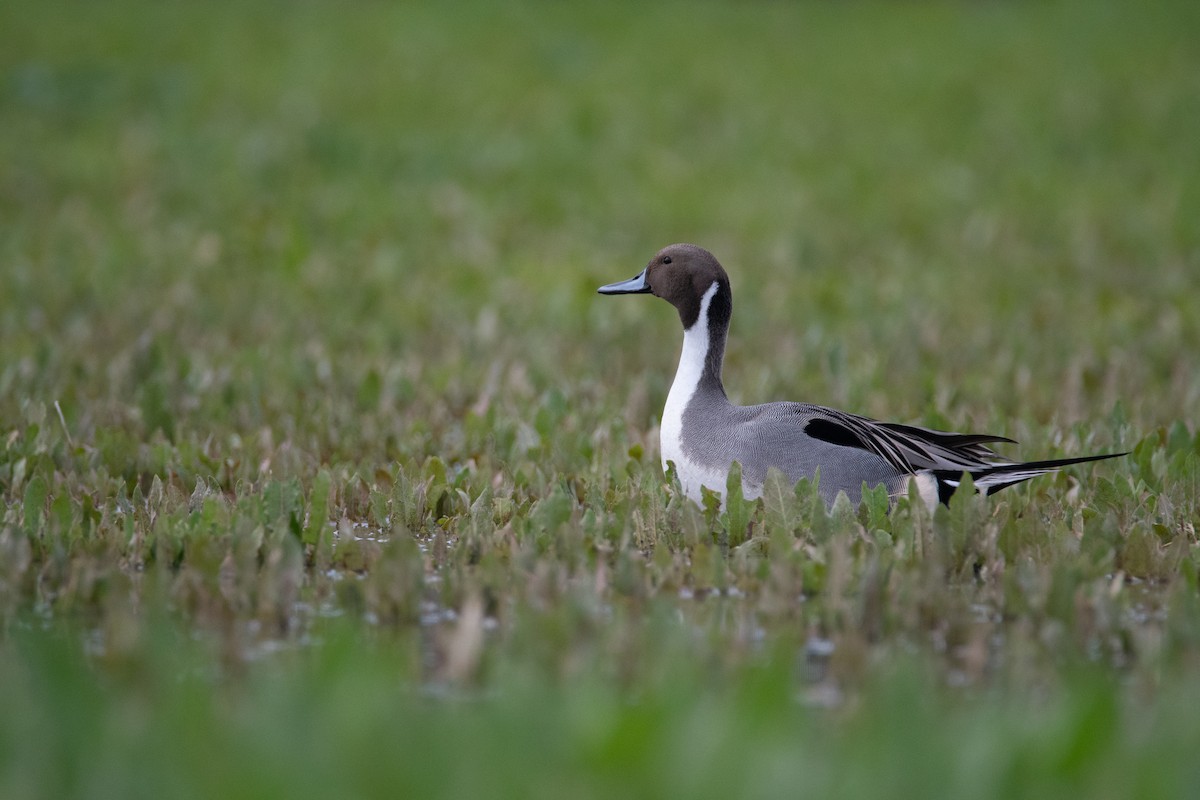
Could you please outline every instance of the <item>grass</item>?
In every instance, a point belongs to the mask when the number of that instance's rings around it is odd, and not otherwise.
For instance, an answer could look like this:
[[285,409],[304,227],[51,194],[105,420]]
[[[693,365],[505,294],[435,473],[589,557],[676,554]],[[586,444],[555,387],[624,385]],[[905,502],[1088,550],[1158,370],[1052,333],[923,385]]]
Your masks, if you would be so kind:
[[[6,3],[0,18],[0,797],[502,796],[1177,797],[1196,785],[1196,678],[1200,663],[1200,371],[1200,53],[1191,3],[913,4],[357,4],[255,2],[236,4]],[[739,402],[802,398],[897,421],[994,432],[1022,441],[1009,455],[1041,458],[1130,449],[1133,454],[930,513],[904,502],[890,515],[878,496],[827,512],[804,486],[772,485],[764,501],[695,508],[659,472],[656,427],[680,339],[674,312],[655,299],[596,297],[595,286],[634,275],[660,245],[685,239],[709,246],[731,272],[737,298],[725,383]]]

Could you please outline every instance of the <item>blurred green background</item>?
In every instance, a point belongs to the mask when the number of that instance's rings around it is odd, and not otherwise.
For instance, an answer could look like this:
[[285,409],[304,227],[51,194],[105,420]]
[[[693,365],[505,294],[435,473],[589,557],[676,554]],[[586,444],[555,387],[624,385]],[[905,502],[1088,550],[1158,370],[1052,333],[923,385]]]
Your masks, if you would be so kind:
[[[0,8],[0,797],[773,796],[1181,796],[1197,783],[1196,669],[1200,663],[1200,435],[1200,6],[1190,2],[636,3],[14,2]],[[812,400],[887,419],[1002,434],[1023,442],[1006,455],[1037,458],[1131,449],[1134,455],[940,511],[814,508],[805,494],[704,512],[684,502],[657,469],[657,419],[678,357],[678,318],[654,299],[597,297],[597,285],[634,275],[660,246],[690,240],[713,250],[731,274],[737,300],[724,381],[735,401]]]

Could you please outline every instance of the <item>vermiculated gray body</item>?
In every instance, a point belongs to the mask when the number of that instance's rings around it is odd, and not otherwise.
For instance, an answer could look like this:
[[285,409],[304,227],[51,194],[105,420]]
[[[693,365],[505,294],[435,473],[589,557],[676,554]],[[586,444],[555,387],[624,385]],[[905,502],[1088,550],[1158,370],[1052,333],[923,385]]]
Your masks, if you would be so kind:
[[[710,465],[726,473],[735,460],[742,466],[743,488],[747,497],[759,497],[768,471],[772,466],[781,471],[793,482],[816,477],[819,469],[819,490],[826,502],[832,504],[839,491],[844,491],[852,503],[859,503],[863,484],[872,487],[882,484],[893,497],[906,490],[909,474],[901,472],[882,458],[866,450],[833,444],[816,439],[805,433],[805,424],[821,415],[819,407],[791,402],[781,402],[750,406],[735,406],[723,397],[697,393],[683,413],[683,450],[696,462]],[[723,492],[724,485],[710,488]]]

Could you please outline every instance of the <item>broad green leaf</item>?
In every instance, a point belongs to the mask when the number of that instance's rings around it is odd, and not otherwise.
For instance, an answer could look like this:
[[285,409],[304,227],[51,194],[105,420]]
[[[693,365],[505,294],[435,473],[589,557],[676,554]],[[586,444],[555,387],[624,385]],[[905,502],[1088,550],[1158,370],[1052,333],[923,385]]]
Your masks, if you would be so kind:
[[304,544],[314,545],[319,542],[322,531],[328,526],[329,516],[329,502],[332,483],[332,477],[328,469],[321,469],[314,480],[309,499],[307,520],[304,525],[302,540]]
[[725,518],[728,534],[728,546],[732,548],[741,545],[749,536],[748,530],[758,501],[746,499],[743,488],[741,464],[734,462],[731,466],[727,479],[725,503]]
[[41,530],[48,489],[48,484],[40,474],[36,474],[27,482],[24,494],[23,505],[26,532],[30,535],[35,535]]
[[792,537],[799,530],[803,520],[800,504],[795,491],[795,484],[781,471],[773,467],[768,470],[764,481],[762,497],[766,522],[773,536],[778,533]]

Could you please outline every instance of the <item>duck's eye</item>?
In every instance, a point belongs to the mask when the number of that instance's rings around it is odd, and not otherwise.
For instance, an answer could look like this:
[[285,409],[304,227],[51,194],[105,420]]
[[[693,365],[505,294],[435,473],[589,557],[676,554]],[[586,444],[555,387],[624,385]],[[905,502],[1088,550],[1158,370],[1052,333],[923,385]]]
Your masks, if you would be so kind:
[[663,256],[661,260],[662,265],[663,264],[668,264],[672,263],[672,258],[669,256]]

